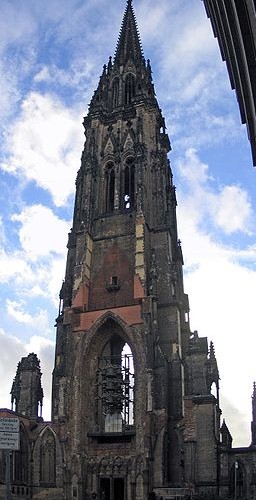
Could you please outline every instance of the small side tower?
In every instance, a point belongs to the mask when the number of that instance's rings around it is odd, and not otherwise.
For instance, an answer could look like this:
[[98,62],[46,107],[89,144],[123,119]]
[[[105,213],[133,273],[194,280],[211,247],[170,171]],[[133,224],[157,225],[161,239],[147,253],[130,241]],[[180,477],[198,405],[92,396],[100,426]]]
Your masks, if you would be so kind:
[[222,448],[231,449],[232,447],[232,443],[233,439],[231,434],[225,421],[225,419],[223,419],[223,421],[222,425],[220,429],[221,441]]
[[219,378],[220,380],[218,366],[215,354],[215,351],[213,342],[211,340],[210,344],[209,355],[207,367],[207,376],[206,376],[208,392],[210,392],[213,384],[215,384],[216,390],[216,397],[219,404]]
[[34,418],[38,418],[38,407],[40,403],[40,416],[42,416],[42,412],[43,390],[41,384],[41,377],[40,362],[36,354],[31,353],[26,357],[22,357],[21,361],[18,364],[16,374],[12,385],[11,394],[12,410],[14,404],[15,406],[14,410],[18,413]]

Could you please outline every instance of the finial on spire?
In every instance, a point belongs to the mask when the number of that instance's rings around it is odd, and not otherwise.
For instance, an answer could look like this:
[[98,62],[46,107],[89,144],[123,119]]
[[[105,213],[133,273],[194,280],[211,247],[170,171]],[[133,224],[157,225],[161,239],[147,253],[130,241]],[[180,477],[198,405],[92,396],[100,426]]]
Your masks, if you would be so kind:
[[112,58],[113,57],[109,56],[108,67],[107,65],[108,72],[110,72],[112,68]]
[[144,60],[143,53],[141,45],[139,33],[136,20],[135,15],[132,4],[132,0],[127,0],[125,12],[123,18],[114,60],[114,64],[120,65],[124,65],[129,59],[133,61],[137,66],[138,63],[144,65]]
[[210,345],[210,350],[209,352],[210,358],[215,358],[215,351],[214,344],[211,340]]
[[256,383],[254,380],[253,385],[253,391],[252,398],[256,399]]

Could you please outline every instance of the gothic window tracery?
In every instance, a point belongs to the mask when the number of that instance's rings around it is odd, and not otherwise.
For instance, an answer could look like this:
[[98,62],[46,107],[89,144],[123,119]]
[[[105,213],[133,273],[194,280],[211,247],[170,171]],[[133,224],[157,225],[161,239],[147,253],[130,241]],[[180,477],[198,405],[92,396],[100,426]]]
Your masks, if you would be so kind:
[[40,483],[45,484],[51,484],[51,485],[55,484],[56,478],[56,445],[55,438],[52,432],[49,429],[44,432],[40,448]]
[[123,208],[126,210],[130,210],[134,208],[135,183],[135,172],[134,159],[130,158],[126,160],[125,167],[123,173]]
[[114,164],[111,162],[109,162],[106,167],[105,172],[104,182],[105,186],[105,211],[106,213],[110,213],[114,211],[115,186],[115,173]]
[[135,93],[135,78],[133,74],[129,73],[127,74],[125,81],[125,103],[126,105],[130,105],[132,102],[133,97],[134,99]]

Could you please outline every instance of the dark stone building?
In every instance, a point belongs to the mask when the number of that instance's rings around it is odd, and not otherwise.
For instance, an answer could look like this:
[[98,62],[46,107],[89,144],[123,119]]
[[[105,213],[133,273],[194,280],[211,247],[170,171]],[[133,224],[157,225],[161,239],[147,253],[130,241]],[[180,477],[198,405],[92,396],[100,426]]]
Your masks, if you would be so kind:
[[206,8],[207,14],[211,21],[214,34],[218,40],[222,57],[226,62],[232,89],[235,89],[240,110],[242,122],[247,125],[248,135],[251,144],[253,165],[256,166],[256,0],[203,0]]
[[[224,421],[220,427],[219,388],[219,373],[213,345],[190,330],[188,298],[183,289],[182,252],[177,233],[175,188],[167,155],[170,149],[164,118],[155,96],[150,63],[144,59],[131,0],[128,0],[115,55],[104,68],[84,122],[86,140],[77,177],[73,225],[69,235],[66,274],[60,293],[60,309],[57,321],[56,352],[53,376],[52,407],[52,422],[44,422],[37,412],[43,397],[40,366],[36,354],[31,354],[19,363],[12,389],[13,410],[1,410],[0,417],[18,416],[20,420],[21,438],[20,450],[13,453],[11,472],[12,498],[111,500],[182,499],[236,495],[246,499],[255,498],[256,445],[256,393],[253,398],[252,446],[245,449],[232,449],[232,438]],[[0,456],[0,498],[4,498],[5,459],[3,451]]]

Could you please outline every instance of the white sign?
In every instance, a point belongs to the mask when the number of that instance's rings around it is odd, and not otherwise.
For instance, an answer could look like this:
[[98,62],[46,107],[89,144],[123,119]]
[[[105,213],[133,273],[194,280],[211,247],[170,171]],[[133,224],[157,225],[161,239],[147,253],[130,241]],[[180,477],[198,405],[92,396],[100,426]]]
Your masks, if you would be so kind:
[[14,450],[18,450],[19,448],[19,419],[15,417],[13,418],[0,418],[0,449]]
[[0,432],[3,431],[15,432],[19,432],[19,419],[15,417],[11,418],[0,418]]

